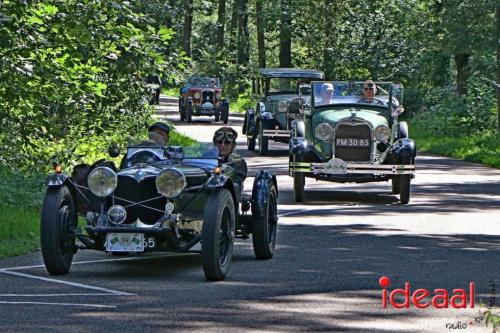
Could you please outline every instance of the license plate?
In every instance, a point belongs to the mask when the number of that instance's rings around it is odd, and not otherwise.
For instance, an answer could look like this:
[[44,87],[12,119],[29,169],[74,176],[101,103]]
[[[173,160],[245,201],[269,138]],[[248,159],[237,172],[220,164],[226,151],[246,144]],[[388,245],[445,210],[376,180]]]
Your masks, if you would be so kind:
[[370,140],[368,139],[348,138],[337,138],[336,141],[336,146],[339,147],[369,147],[370,145]]
[[138,233],[108,233],[106,236],[106,250],[109,252],[144,252],[144,234]]

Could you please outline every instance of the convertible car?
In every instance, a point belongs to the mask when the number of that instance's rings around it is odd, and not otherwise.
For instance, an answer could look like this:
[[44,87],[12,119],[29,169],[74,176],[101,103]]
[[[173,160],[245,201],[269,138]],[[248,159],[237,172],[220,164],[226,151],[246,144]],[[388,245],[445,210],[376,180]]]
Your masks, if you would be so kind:
[[[49,274],[68,274],[75,253],[80,249],[90,249],[120,254],[154,251],[185,252],[196,248],[201,242],[201,260],[206,280],[223,280],[227,274],[233,251],[234,237],[246,239],[251,235],[256,259],[268,259],[273,256],[276,240],[278,191],[275,176],[267,171],[261,171],[256,174],[251,195],[243,193],[242,186],[246,171],[246,166],[239,156],[232,156],[229,162],[221,164],[218,159],[218,150],[198,143],[190,148],[130,145],[119,169],[111,162],[102,160],[91,165],[79,165],[69,177],[58,168],[47,179],[47,189],[43,204],[41,222],[41,246],[44,263]],[[86,221],[83,227],[78,226],[78,215],[84,216]],[[111,150],[110,155],[116,158],[120,152]]]
[[312,82],[310,104],[303,109],[304,119],[295,120],[292,124],[289,171],[294,180],[294,196],[296,201],[304,201],[305,177],[341,183],[350,182],[367,182],[392,181],[392,193],[400,195],[401,204],[407,204],[410,199],[410,183],[415,174],[415,161],[416,151],[415,142],[410,138],[406,122],[399,121],[403,91],[402,85],[385,82],[375,82],[377,94],[371,98],[363,97],[363,82],[335,82]]

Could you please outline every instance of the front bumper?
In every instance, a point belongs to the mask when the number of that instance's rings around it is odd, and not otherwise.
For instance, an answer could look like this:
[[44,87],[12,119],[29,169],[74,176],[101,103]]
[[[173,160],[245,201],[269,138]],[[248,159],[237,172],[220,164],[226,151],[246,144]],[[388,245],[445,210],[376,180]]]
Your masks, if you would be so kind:
[[347,163],[339,158],[334,158],[325,163],[294,162],[290,162],[289,166],[292,173],[307,173],[315,175],[319,175],[323,174],[328,175],[341,175],[358,174],[381,175],[415,175],[415,165],[389,165],[375,164]]
[[290,136],[291,131],[290,130],[272,129],[263,129],[263,136],[266,137],[284,137],[289,138]]

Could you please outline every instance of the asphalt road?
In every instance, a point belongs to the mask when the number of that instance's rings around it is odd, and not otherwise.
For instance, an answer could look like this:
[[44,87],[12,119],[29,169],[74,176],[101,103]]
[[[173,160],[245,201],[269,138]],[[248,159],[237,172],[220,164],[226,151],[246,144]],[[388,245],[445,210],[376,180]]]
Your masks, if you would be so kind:
[[[241,135],[238,150],[246,159],[252,176],[261,168],[269,168],[278,175],[280,217],[276,255],[270,261],[255,261],[250,240],[238,240],[229,276],[224,282],[205,283],[198,254],[115,257],[99,252],[79,252],[69,275],[54,278],[45,272],[39,252],[0,261],[0,332],[300,332],[446,332],[450,331],[491,332],[478,317],[482,302],[487,304],[492,292],[488,279],[496,279],[500,284],[500,170],[443,157],[420,154],[417,160],[418,172],[413,184],[413,196],[409,205],[401,206],[387,183],[363,184],[338,184],[306,180],[306,204],[294,204],[292,196],[292,179],[287,174],[287,146],[271,143],[271,156],[263,157],[247,152]],[[411,290],[445,288],[450,292],[456,288],[466,288],[472,280],[476,285],[476,307],[472,309],[407,309],[381,308],[382,291],[377,281],[383,275],[393,279],[389,290],[403,287],[405,282],[411,282]],[[178,130],[207,143],[220,124],[209,123],[209,118],[194,118],[194,124],[179,123],[175,104],[164,98],[157,117],[174,121]],[[230,125],[240,132],[242,117],[230,117]],[[244,185],[250,191],[253,179],[249,177]],[[450,329],[450,324],[462,328]]]

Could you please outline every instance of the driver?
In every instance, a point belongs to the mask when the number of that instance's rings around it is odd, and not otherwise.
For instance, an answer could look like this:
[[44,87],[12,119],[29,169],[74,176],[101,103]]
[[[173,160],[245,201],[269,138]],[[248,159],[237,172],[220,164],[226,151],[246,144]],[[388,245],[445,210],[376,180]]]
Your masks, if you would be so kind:
[[[383,104],[383,102],[379,100],[374,97],[377,92],[377,87],[374,81],[370,80],[366,80],[363,84],[363,96],[358,102],[370,104]],[[396,99],[394,99],[393,102],[392,107],[400,114],[404,112],[404,108],[403,106],[398,104]]]
[[334,91],[334,88],[332,83],[323,83],[321,86],[321,100],[319,104],[322,105],[327,105],[332,104],[332,99]]
[[[228,126],[220,127],[214,134],[213,139],[213,144],[218,148],[219,154],[219,159],[220,163],[229,163],[229,157],[233,152],[236,145],[236,141],[238,134],[234,129]],[[236,174],[234,178],[234,183],[240,187],[239,191],[240,193],[243,187],[243,183],[247,175],[247,166],[245,161],[241,158],[235,159],[231,162],[232,167]]]

